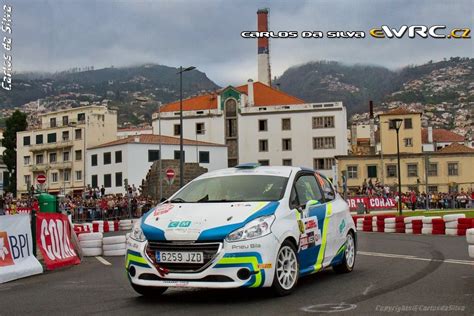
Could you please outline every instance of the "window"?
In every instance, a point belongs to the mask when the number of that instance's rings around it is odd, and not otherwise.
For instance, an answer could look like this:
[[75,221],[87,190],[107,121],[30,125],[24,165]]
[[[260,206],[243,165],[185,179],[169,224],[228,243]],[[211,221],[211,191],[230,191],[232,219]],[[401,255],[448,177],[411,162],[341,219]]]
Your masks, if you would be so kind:
[[227,126],[226,131],[226,137],[236,137],[237,135],[237,124],[235,119],[227,119],[226,122]]
[[335,199],[335,193],[333,188],[329,180],[322,176],[316,173],[316,177],[322,189],[324,195],[325,201],[331,201]]
[[358,167],[356,166],[347,166],[347,173],[348,179],[357,179],[358,177]]
[[80,170],[76,171],[75,170],[75,175],[76,181],[81,181],[82,179],[82,171]]
[[75,129],[75,139],[78,140],[82,139],[82,129]]
[[57,183],[58,181],[58,174],[57,172],[53,172],[52,174],[51,172],[51,180],[53,183]]
[[103,181],[105,189],[106,188],[110,188],[112,186],[111,175],[112,174],[104,174],[104,181]]
[[91,184],[92,188],[97,188],[98,186],[98,176],[96,175],[92,175],[91,178]]
[[438,191],[438,186],[437,186],[431,185],[433,186],[428,186],[428,192],[431,193],[437,193]]
[[404,143],[405,147],[413,147],[412,138],[404,138]]
[[268,150],[268,140],[259,140],[259,151],[262,152],[267,152]]
[[115,151],[115,163],[121,163],[122,161],[122,151]]
[[30,136],[24,136],[23,139],[23,145],[25,146],[29,146],[31,142],[31,140]]
[[180,126],[179,124],[175,124],[174,127],[174,134],[175,136],[179,136],[181,134],[180,131]]
[[294,187],[296,193],[296,197],[297,201],[296,205],[305,205],[308,201],[313,200],[323,201],[322,193],[318,184],[317,183],[316,178],[312,175],[303,175],[296,180]]
[[367,170],[368,178],[377,178],[377,166],[371,165],[373,166],[367,166]]
[[63,161],[65,162],[70,161],[70,153],[71,152],[67,151],[63,153]]
[[37,136],[36,134],[36,144],[43,144],[43,136],[42,134],[38,134]]
[[76,150],[75,153],[75,160],[77,161],[81,161],[82,159],[82,150]]
[[103,163],[104,165],[111,164],[111,152],[107,152],[103,153]]
[[282,130],[291,130],[291,119],[289,118],[283,118],[282,121]]
[[208,151],[199,151],[199,163],[209,163],[210,161],[210,152]]
[[68,141],[69,139],[69,131],[63,131],[62,134],[62,140],[64,141]]
[[[174,159],[179,160],[180,160],[180,152],[179,150],[175,150],[174,153]],[[183,161],[185,161],[185,153],[183,150]]]
[[85,113],[79,113],[78,112],[77,117],[78,122],[84,122],[85,120]]
[[290,151],[292,150],[292,146],[291,139],[282,139],[282,150],[285,151]]
[[334,128],[334,116],[327,116],[323,117],[313,117],[312,120],[312,127],[313,129],[324,128]]
[[205,134],[205,124],[203,123],[196,123],[196,133],[197,135],[201,135]]
[[121,187],[122,185],[122,172],[118,172],[116,173],[115,174],[115,186],[117,187]]
[[416,164],[407,164],[407,169],[408,177],[417,177],[418,175],[418,165]]
[[43,154],[39,154],[37,155],[36,156],[36,164],[43,164]]
[[264,120],[259,120],[258,123],[258,130],[261,131],[267,131],[268,126],[267,125],[267,121],[266,119]]
[[458,174],[458,163],[448,163],[448,176],[457,176]]
[[49,156],[49,161],[50,163],[54,163],[57,162],[57,154],[55,151],[54,153],[50,153]]
[[262,166],[269,166],[270,164],[269,160],[258,160],[258,163]]
[[313,168],[316,170],[330,170],[335,163],[335,160],[332,158],[314,158],[313,163]]
[[56,127],[57,126],[56,122],[56,118],[50,118],[50,127]]
[[388,178],[398,177],[397,176],[397,165],[392,164],[390,165],[386,165],[387,177]]
[[429,163],[428,166],[428,176],[437,176],[438,174],[438,164],[436,163]]
[[64,170],[63,177],[65,182],[66,181],[70,181],[70,170]]
[[314,137],[313,140],[313,149],[331,149],[335,148],[335,137]]
[[160,151],[158,150],[148,150],[148,162],[151,162],[156,161],[160,159]]
[[[24,180],[26,185],[29,186],[31,185],[31,175],[24,175]],[[28,186],[28,190],[30,189]]]
[[406,118],[408,119],[404,119],[404,128],[407,129],[412,129],[412,119],[410,118]]
[[56,133],[49,133],[51,134],[47,134],[47,139],[48,143],[55,143],[56,141]]
[[62,119],[62,124],[63,126],[67,126],[69,122],[69,117],[67,116],[63,116]]
[[283,159],[282,161],[282,165],[285,166],[292,166],[292,159]]
[[24,165],[29,165],[31,161],[30,156],[24,156]]
[[91,166],[97,166],[98,163],[97,154],[93,154],[92,156],[91,154]]

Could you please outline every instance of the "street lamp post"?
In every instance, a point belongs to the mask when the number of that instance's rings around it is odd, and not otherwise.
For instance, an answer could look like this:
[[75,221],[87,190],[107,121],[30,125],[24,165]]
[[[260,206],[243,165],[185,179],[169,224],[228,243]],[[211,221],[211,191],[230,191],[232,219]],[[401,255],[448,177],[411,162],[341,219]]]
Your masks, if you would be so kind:
[[184,183],[184,161],[183,140],[183,108],[182,106],[183,96],[182,77],[183,73],[195,69],[195,67],[193,66],[182,69],[184,68],[181,65],[177,74],[181,75],[180,76],[180,188],[183,187]]
[[397,163],[398,171],[397,169],[398,181],[398,206],[397,204],[399,216],[400,215],[402,215],[402,210],[401,189],[401,175],[400,156],[399,135],[399,131],[403,121],[402,119],[392,119],[394,120],[390,120],[390,126],[396,130],[397,140]]

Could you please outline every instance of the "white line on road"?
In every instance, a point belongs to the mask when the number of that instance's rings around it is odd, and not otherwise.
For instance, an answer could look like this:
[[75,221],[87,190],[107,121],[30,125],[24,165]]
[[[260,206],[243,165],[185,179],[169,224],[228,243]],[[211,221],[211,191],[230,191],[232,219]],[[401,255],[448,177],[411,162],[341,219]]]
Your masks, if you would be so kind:
[[112,265],[111,263],[106,260],[102,257],[100,256],[96,256],[95,258],[100,262],[105,265]]
[[390,258],[394,258],[410,260],[428,261],[439,262],[450,263],[455,264],[459,264],[470,265],[474,266],[474,261],[463,260],[449,259],[443,259],[445,260],[438,259],[424,258],[408,255],[390,254],[384,253],[370,252],[358,251],[357,254],[369,256],[382,257]]

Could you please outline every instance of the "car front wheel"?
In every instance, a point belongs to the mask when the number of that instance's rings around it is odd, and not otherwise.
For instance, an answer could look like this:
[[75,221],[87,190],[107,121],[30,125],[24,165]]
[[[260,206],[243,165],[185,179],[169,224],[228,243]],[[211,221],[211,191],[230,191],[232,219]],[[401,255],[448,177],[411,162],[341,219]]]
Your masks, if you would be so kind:
[[295,288],[297,284],[299,275],[299,265],[297,257],[296,249],[295,245],[288,240],[285,240],[280,248],[278,252],[277,257],[275,268],[275,273],[273,282],[272,287],[275,293],[279,296],[284,296],[290,294]]

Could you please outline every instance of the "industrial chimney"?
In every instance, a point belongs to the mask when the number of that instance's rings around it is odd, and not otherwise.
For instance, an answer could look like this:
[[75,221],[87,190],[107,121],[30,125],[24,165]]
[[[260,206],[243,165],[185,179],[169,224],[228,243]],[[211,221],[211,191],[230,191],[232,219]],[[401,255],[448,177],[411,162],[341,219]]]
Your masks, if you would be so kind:
[[369,102],[369,115],[370,133],[370,146],[371,148],[375,148],[376,144],[375,143],[375,130],[374,117],[373,106],[373,102],[371,99]]
[[[265,84],[269,86],[271,85],[271,74],[269,56],[269,38],[258,38],[258,81]],[[268,9],[264,8],[257,11],[257,26],[259,32],[268,32]]]

